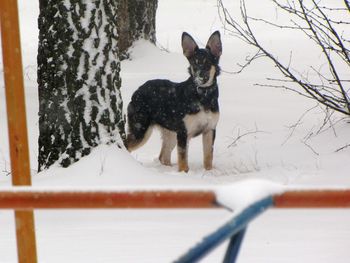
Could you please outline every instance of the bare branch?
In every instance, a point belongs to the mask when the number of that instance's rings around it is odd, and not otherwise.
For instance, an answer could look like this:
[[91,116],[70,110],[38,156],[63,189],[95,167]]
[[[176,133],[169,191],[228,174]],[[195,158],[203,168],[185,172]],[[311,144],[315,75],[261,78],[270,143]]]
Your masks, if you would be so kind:
[[[286,12],[291,16],[291,26],[285,24],[281,25],[263,18],[257,18],[248,15],[245,0],[241,0],[241,22],[231,16],[228,11],[224,6],[222,0],[218,0],[218,5],[223,15],[223,21],[232,34],[236,35],[250,45],[256,48],[256,54],[246,58],[244,63],[239,65],[240,69],[237,73],[241,72],[254,62],[256,59],[264,57],[268,58],[282,74],[284,84],[258,84],[258,86],[265,86],[282,88],[294,91],[299,94],[317,101],[322,105],[328,108],[342,113],[346,115],[350,115],[350,103],[349,92],[350,88],[345,85],[350,81],[340,76],[339,61],[334,61],[334,56],[337,56],[345,63],[341,65],[350,68],[350,54],[348,37],[344,37],[343,32],[340,34],[335,25],[347,25],[348,22],[339,21],[330,17],[326,13],[344,12],[344,8],[322,7],[314,0],[308,2],[308,6],[301,0],[292,1],[288,0],[282,4],[277,0],[272,0],[278,8]],[[327,61],[328,69],[320,70],[316,70],[314,66],[310,68],[319,77],[318,81],[310,81],[308,74],[298,73],[292,66],[292,51],[290,51],[290,56],[288,64],[283,64],[275,55],[270,52],[259,42],[250,22],[258,22],[284,30],[299,30],[315,43],[316,47],[320,48],[322,57]],[[290,87],[288,86],[292,83],[296,84],[303,90],[297,90],[295,85]],[[323,70],[328,70],[326,75]],[[344,3],[348,4],[348,0]]]
[[308,140],[302,140],[301,142],[311,150],[315,155],[319,156],[319,153],[306,141]]
[[240,73],[252,63],[256,60],[260,58],[265,56],[259,49],[254,55],[250,57],[248,56],[246,57],[245,62],[246,63],[242,64],[237,63],[237,64],[240,68],[241,69],[236,72],[236,73]]
[[335,150],[335,152],[339,152],[349,147],[350,147],[350,144],[346,144],[346,145]]
[[241,134],[240,133],[240,129],[238,129],[237,135],[234,139],[227,147],[228,148],[232,147],[238,144],[237,143],[237,142],[244,137],[251,135],[252,135],[260,133],[266,133],[268,132],[258,130],[258,129],[256,126],[254,131],[249,131],[245,133]]
[[298,126],[301,125],[302,121],[307,114],[311,111],[318,107],[319,107],[318,103],[316,106],[314,106],[311,108],[305,111],[299,118],[296,123],[292,125],[289,127],[288,128],[292,129],[291,130],[290,134],[289,134],[281,145],[282,145],[282,146],[286,144],[290,138],[291,138],[295,131]]

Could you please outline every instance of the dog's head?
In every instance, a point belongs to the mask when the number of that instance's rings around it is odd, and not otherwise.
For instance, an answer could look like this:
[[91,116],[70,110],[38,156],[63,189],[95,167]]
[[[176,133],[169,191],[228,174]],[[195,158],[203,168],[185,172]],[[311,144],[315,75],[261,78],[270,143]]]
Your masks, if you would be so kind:
[[220,73],[220,69],[218,65],[219,59],[222,53],[222,45],[219,31],[215,31],[210,37],[204,49],[198,47],[198,46],[192,37],[188,33],[184,32],[182,35],[182,46],[184,55],[186,56],[190,64],[189,71],[195,83],[199,87],[208,87],[212,86],[215,82],[216,76]]

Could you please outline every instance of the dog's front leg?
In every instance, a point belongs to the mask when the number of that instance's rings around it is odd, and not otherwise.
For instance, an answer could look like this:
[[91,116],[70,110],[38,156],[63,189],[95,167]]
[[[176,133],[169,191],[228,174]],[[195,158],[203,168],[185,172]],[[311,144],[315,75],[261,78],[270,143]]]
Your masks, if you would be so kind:
[[188,164],[188,140],[187,131],[185,130],[186,131],[181,131],[177,133],[177,142],[178,162],[178,171],[181,172],[183,171],[188,172],[189,169]]
[[164,165],[166,165],[170,166],[171,164],[171,154],[176,145],[176,141],[177,141],[176,137],[176,133],[171,131],[164,128],[162,130],[161,128],[162,146],[161,151],[159,157],[160,162]]
[[215,138],[215,130],[210,130],[202,134],[203,152],[203,159],[204,167],[206,170],[210,170],[212,169],[213,155],[213,146]]

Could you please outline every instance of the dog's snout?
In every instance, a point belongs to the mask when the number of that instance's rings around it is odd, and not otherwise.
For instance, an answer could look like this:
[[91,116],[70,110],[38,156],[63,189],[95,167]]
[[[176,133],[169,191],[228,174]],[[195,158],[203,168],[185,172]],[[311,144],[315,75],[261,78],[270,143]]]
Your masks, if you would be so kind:
[[209,77],[209,72],[200,72],[200,76],[199,76],[201,80],[205,82],[208,81]]
[[203,71],[196,71],[198,72],[194,72],[194,79],[197,85],[202,85],[208,81],[210,77],[210,76],[209,72]]

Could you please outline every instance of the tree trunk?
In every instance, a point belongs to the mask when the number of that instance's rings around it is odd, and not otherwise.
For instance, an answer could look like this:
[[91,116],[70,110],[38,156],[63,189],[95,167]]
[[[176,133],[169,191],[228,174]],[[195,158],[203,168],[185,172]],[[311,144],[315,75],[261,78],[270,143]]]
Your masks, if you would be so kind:
[[118,7],[118,26],[119,38],[118,45],[120,52],[120,58],[124,59],[128,57],[128,50],[132,45],[135,41],[141,38],[148,40],[153,43],[157,42],[156,41],[155,27],[157,4],[158,6],[158,0],[120,0]]
[[38,62],[39,112],[39,170],[43,170],[56,162],[65,168],[82,157],[90,153],[91,149],[97,145],[115,143],[121,148],[125,136],[124,131],[124,120],[120,90],[121,80],[119,75],[120,69],[120,63],[118,58],[117,11],[117,0],[78,1],[74,0],[40,0]]

